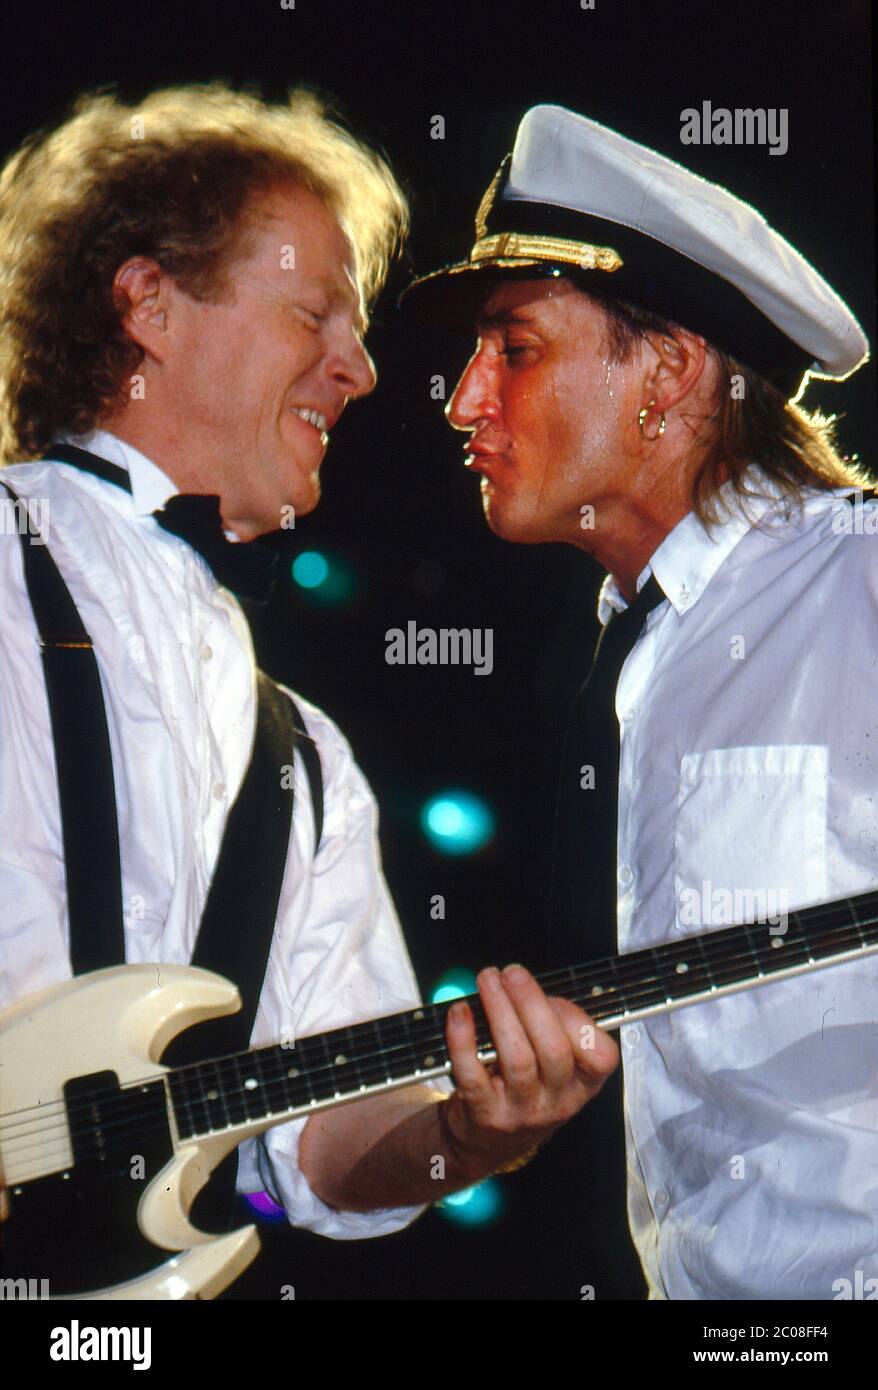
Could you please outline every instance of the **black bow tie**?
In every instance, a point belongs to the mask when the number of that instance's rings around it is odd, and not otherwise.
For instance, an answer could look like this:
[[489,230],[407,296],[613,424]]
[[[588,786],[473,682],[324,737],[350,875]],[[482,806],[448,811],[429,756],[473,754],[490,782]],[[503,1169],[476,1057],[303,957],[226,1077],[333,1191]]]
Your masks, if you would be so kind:
[[225,537],[220,511],[220,499],[217,495],[178,494],[170,498],[163,508],[151,514],[162,528],[186,541],[206,560],[218,582],[231,590],[239,597],[259,603],[267,603],[275,587],[281,547],[289,534],[281,531],[247,542],[231,542]]
[[[206,560],[218,582],[242,598],[262,604],[268,603],[276,583],[278,565],[282,554],[290,551],[293,538],[291,531],[279,530],[247,543],[228,541],[223,531],[218,495],[179,494],[170,498],[164,508],[151,514],[162,528],[188,542]],[[43,457],[70,464],[116,485],[131,493],[130,479],[126,470],[72,444],[55,442]]]

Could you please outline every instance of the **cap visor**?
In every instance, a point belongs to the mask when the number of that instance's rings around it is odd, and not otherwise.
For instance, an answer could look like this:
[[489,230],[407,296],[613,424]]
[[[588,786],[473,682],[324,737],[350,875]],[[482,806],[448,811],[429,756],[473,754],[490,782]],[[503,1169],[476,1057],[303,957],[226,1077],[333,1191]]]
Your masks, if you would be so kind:
[[561,272],[570,273],[571,267],[564,264],[510,257],[473,262],[466,261],[451,265],[414,280],[399,296],[398,307],[411,322],[419,326],[458,331],[471,331],[490,288],[500,280],[511,278],[545,278]]

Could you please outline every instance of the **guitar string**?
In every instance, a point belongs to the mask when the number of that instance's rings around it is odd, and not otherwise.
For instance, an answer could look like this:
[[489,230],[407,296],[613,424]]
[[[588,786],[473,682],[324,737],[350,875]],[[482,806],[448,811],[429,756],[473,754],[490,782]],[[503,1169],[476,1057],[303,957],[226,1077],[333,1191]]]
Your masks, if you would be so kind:
[[[444,1052],[444,1013],[441,1018],[443,1026],[439,1032],[426,1033],[423,1037],[413,1040],[409,1036],[394,1048],[382,1048],[378,1051],[368,1053],[352,1061],[350,1065],[361,1071],[367,1070],[371,1066],[380,1063],[386,1063],[389,1053],[404,1048],[411,1054],[416,1046],[419,1048],[423,1060],[423,1050],[432,1045]],[[122,1116],[120,1120],[106,1122],[102,1125],[88,1127],[77,1131],[83,1136],[96,1132],[107,1134],[115,1128],[128,1130],[134,1122],[149,1115],[153,1117],[153,1111],[142,1111],[134,1114],[129,1113]],[[322,1066],[306,1069],[304,1079],[310,1081],[319,1078],[321,1074],[330,1071],[338,1076],[338,1068],[336,1063],[324,1063]],[[264,1077],[260,1083],[260,1097],[272,1088],[284,1083],[286,1079],[283,1075],[269,1075]],[[122,1096],[130,1098],[129,1102],[134,1099],[132,1093],[136,1085],[163,1080],[169,1073],[161,1073],[140,1083],[127,1083]],[[267,1117],[263,1107],[260,1107],[259,1114],[254,1117],[248,1117],[246,1113],[234,1120],[228,1122],[232,1127],[245,1124],[249,1118],[261,1119]],[[19,1151],[22,1143],[34,1134],[34,1130],[14,1137],[9,1142]],[[31,1107],[31,1114],[37,1114],[48,1123],[52,1123],[54,1117],[45,1114],[47,1107]],[[205,1104],[205,1100],[181,1097],[182,1104],[191,1107],[192,1104]],[[308,1105],[309,1097],[304,1097],[301,1101],[293,1100],[287,1108],[296,1108]],[[195,1063],[186,1068],[181,1068],[169,1074],[177,1077],[181,1071],[202,1067],[204,1063]],[[167,1122],[167,1113],[163,1102],[161,1119],[158,1123],[158,1128],[164,1128]],[[62,1126],[64,1138],[58,1140],[58,1146],[67,1146],[67,1126],[65,1122]],[[80,1104],[85,1108],[94,1102],[95,1092]],[[380,1085],[389,1079],[383,1076],[373,1081],[361,1083]],[[275,1050],[274,1046],[260,1051],[265,1058]],[[770,983],[772,979],[772,971],[764,977],[764,983]],[[357,1094],[356,1090],[347,1093],[348,1098],[355,1099]],[[479,1021],[487,1034],[487,1027],[483,1020],[477,1020],[477,1033]],[[289,1055],[282,1059],[278,1055],[273,1060],[285,1063]],[[625,1023],[624,1019],[610,1025],[615,1028]],[[120,1092],[115,1088],[106,1088],[118,1097]],[[668,996],[662,996],[652,1002],[656,1003],[663,1002]],[[473,1000],[478,1008],[478,996],[472,996]],[[588,1002],[588,997],[586,993],[581,1002]],[[7,1152],[12,1157],[8,1142],[6,1146]],[[251,1054],[245,1053],[240,1057],[245,1059]],[[650,993],[655,994],[655,986],[651,987]],[[234,1103],[235,1097],[231,1095],[228,1099]],[[47,1136],[43,1136],[49,1143],[53,1142]],[[864,948],[858,943],[859,949],[864,949],[868,951],[868,947]],[[55,1104],[63,1108],[63,1101]],[[20,1161],[20,1152],[16,1153],[16,1158]],[[27,1114],[27,1111],[10,1113]],[[45,1150],[45,1144],[40,1144],[41,1149]],[[221,1132],[217,1130],[209,1130],[205,1132]],[[614,1011],[608,1010],[605,1017]],[[752,983],[759,978],[753,976]],[[638,1004],[632,1004],[632,1008],[637,1008]],[[58,1119],[64,1120],[63,1113]],[[436,1006],[432,1006],[435,1016]],[[577,990],[575,994],[579,995],[581,991]],[[680,996],[681,1001],[687,996]],[[580,1002],[577,998],[572,1002]],[[682,1003],[678,1007],[686,1007]],[[601,1021],[595,1016],[597,1023]],[[309,1040],[303,1039],[303,1044]],[[605,996],[601,996],[602,1003]],[[350,1025],[355,1028],[359,1025]],[[161,1095],[164,1103],[164,1094]],[[433,1022],[434,1017],[428,1021]],[[491,1040],[486,1037],[486,1042]],[[649,1007],[648,1003],[643,1007]],[[236,1079],[240,1082],[240,1076]]]
[[[589,971],[589,980],[575,983],[578,990],[584,982],[592,986],[602,975],[609,980],[597,998],[608,1002],[622,996],[631,982],[652,986],[652,982],[666,965],[675,969],[690,953],[693,943],[698,943],[696,969],[706,969],[708,964],[730,966],[744,960],[751,971],[754,954],[752,942],[748,941],[742,952],[727,954],[728,947],[736,948],[748,929],[758,924],[750,923],[709,933],[700,933],[620,956],[603,958],[554,971],[537,979],[545,990],[574,983],[575,977]],[[814,927],[825,918],[838,918],[836,901],[791,914],[792,919],[807,914],[804,924],[807,935],[795,936],[795,928],[801,925],[794,921],[794,935],[788,941],[798,949],[826,946],[826,936],[815,937]],[[218,1065],[226,1061],[237,1062],[249,1055],[249,1051],[200,1061],[173,1069],[173,1075],[179,1077],[206,1064]],[[862,919],[853,912],[854,932],[878,924],[878,892],[846,901],[875,904],[876,916]],[[403,1022],[397,1025],[403,1047],[408,1041],[407,1031],[413,1012],[434,1013],[439,1005],[422,1005],[419,1010],[412,1010],[398,1016]],[[380,1019],[349,1025],[329,1032],[341,1034],[376,1024],[392,1025],[393,1015]],[[64,1107],[63,1099],[45,1106],[28,1107],[21,1111],[7,1112],[0,1120],[30,1111],[46,1114],[53,1106]],[[847,937],[852,925],[847,921],[830,928],[829,944],[834,950],[841,929]],[[168,1073],[153,1073],[126,1083],[126,1089],[156,1081]],[[652,974],[644,978],[642,965],[645,957],[651,957]],[[311,1035],[300,1040],[299,1046],[304,1048],[308,1043],[330,1035]],[[103,1093],[98,1088],[82,1102],[86,1106]],[[276,1043],[252,1050],[267,1053]],[[115,1092],[118,1088],[109,1085],[104,1094]],[[391,1038],[390,1027],[385,1026],[385,1038]]]
[[[600,996],[589,995],[588,991],[594,988],[593,975],[590,980],[579,982],[575,991],[578,1000],[584,985],[588,990],[581,1000],[588,1003],[590,997],[595,1020],[600,1023],[600,1016],[605,1017],[614,1011],[607,1007],[622,991],[615,987],[606,988]],[[213,1065],[217,1072],[227,1062],[236,1067],[253,1054],[249,1051],[241,1054],[231,1054],[229,1058],[204,1059],[200,1062],[191,1063],[184,1067],[173,1069],[170,1075],[185,1082],[186,1074],[198,1070],[206,1065]],[[413,1043],[410,1028],[410,1015],[402,1015],[407,1023],[397,1025],[394,1031],[399,1041],[393,1046],[393,1034],[390,1027],[385,1027],[383,1040],[385,1045],[379,1055],[383,1056],[402,1047],[411,1050]],[[633,1009],[640,1008],[644,993],[655,996],[661,985],[655,974],[644,979],[638,971],[638,984],[642,986],[638,994],[631,995],[626,1001],[626,1007]],[[441,1005],[423,1007],[424,1018],[415,1022],[434,1023],[439,1015],[442,1026],[442,1034],[435,1035],[422,1030],[422,1036],[416,1040],[418,1045],[428,1045],[434,1038],[444,1036],[444,1018],[447,1010],[441,1011]],[[60,1100],[45,1106],[29,1107],[21,1111],[8,1113],[4,1118],[12,1120],[15,1115],[36,1115],[50,1119],[49,1111],[54,1106],[56,1110],[64,1110],[64,1101]],[[297,1049],[283,1049],[284,1053],[298,1052],[304,1062],[304,1051],[310,1050],[313,1054],[318,1044],[325,1050],[325,1035],[312,1035],[311,1039],[303,1037]],[[118,1087],[109,1086],[92,1092],[79,1103],[84,1109],[93,1104],[101,1095],[118,1094]],[[125,1090],[129,1092],[139,1085],[156,1083],[169,1073],[159,1073],[126,1083]],[[326,1070],[337,1071],[337,1063],[324,1061],[322,1066],[310,1069],[309,1075],[317,1075]],[[267,1059],[278,1047],[277,1043],[253,1050],[258,1055]],[[348,1028],[336,1031],[349,1034],[355,1029],[371,1026],[376,1023],[381,1025],[385,1020],[373,1020],[368,1024],[351,1024]],[[695,966],[695,979],[699,972],[708,973],[703,961]],[[735,962],[735,957],[724,955],[722,963],[729,965]],[[842,939],[836,931],[832,937],[833,948]],[[751,955],[747,954],[737,958],[747,960],[748,970],[752,965]],[[716,967],[721,955],[714,951],[712,964]],[[75,1117],[76,1112],[75,1103],[69,1107],[69,1116]],[[479,1004],[478,996],[469,996],[478,1009]],[[577,967],[572,971],[564,971],[559,974],[578,973],[581,967]],[[361,1060],[369,1062],[374,1054],[369,1053]],[[655,1002],[663,1001],[668,996],[659,994]],[[801,950],[807,943],[797,941],[796,946]],[[775,972],[770,970],[765,978],[769,981]],[[588,968],[599,965],[607,962],[593,962]],[[573,998],[574,991],[568,991],[568,997]],[[812,948],[821,943],[810,942]],[[386,1021],[392,1025],[393,1015]],[[707,940],[711,934],[706,934],[702,939]],[[850,929],[846,929],[845,936],[850,935]],[[754,982],[760,977],[750,976]],[[679,995],[680,1000],[688,995]],[[220,1080],[218,1075],[211,1080]],[[649,1007],[648,1001],[642,1007]],[[597,1003],[600,1010],[594,1009]],[[694,990],[689,993],[695,993],[700,991]],[[779,960],[777,968],[781,968]],[[351,1040],[349,1035],[348,1046]]]
[[[565,976],[571,977],[585,970],[589,970],[589,979],[579,981],[576,985],[576,996],[580,995],[582,988],[586,987],[587,991],[583,998],[586,1003],[590,998],[596,1021],[601,1022],[595,1007],[599,1006],[602,1017],[614,1011],[606,1007],[624,992],[625,976],[635,980],[638,985],[642,987],[638,994],[654,994],[661,988],[661,982],[657,980],[657,972],[644,978],[641,970],[632,970],[630,966],[623,971],[616,970],[617,981],[606,987],[599,996],[590,995],[600,965],[612,966],[614,958],[606,958],[554,973],[559,984]],[[333,1032],[350,1034],[355,1029],[387,1024],[384,1030],[384,1042],[388,1045],[383,1048],[380,1055],[395,1050],[393,1045],[394,1033],[399,1040],[394,1047],[410,1048],[412,1044],[410,1029],[411,1012],[400,1016],[402,1022],[393,1027],[393,1016],[383,1019],[371,1020],[365,1024],[353,1024]],[[226,1058],[205,1059],[171,1070],[170,1075],[185,1081],[187,1074],[208,1065],[219,1068],[226,1063],[236,1066],[247,1059],[254,1051],[259,1055],[266,1057],[278,1048],[279,1044],[271,1044],[240,1054],[231,1054]],[[728,954],[724,948],[732,943],[727,940],[722,943],[714,943],[722,948],[718,951],[713,948],[710,953],[710,964],[715,967],[720,964],[727,966],[746,961],[748,970],[752,969],[753,960],[752,951]],[[623,962],[633,960],[634,956],[654,955],[670,946],[671,950],[679,947],[678,954],[685,953],[685,947],[698,939],[706,944],[721,933],[707,933],[697,937],[690,937],[678,943],[665,943],[663,947],[636,953],[614,959]],[[31,1114],[49,1118],[49,1112],[52,1107],[63,1111],[65,1104],[63,1099],[44,1106],[28,1107],[20,1111],[7,1112],[1,1119],[10,1121],[14,1116]],[[444,1020],[447,1009],[443,1010],[441,1005],[426,1005],[421,1008],[425,1018],[414,1022],[433,1022],[441,1012],[442,1033],[436,1036],[444,1036]],[[312,1054],[318,1044],[325,1048],[325,1034],[303,1038],[296,1049],[284,1049],[284,1052],[296,1052],[302,1055],[310,1042]],[[79,1103],[83,1108],[87,1108],[103,1095],[118,1094],[118,1087],[108,1086],[93,1091]],[[131,1091],[135,1086],[157,1082],[170,1073],[157,1073],[124,1084],[126,1091]],[[856,928],[845,927],[843,936],[836,930],[829,938],[834,950],[837,944],[859,934]],[[801,941],[791,943],[796,949],[820,947],[826,943],[822,940]],[[710,973],[704,960],[699,958],[694,968],[695,979],[699,972]],[[626,1001],[626,1008],[635,1009],[641,1006],[639,996],[635,994]],[[313,1069],[312,1075],[327,1070],[336,1070],[336,1063],[332,1062]],[[417,1043],[429,1043],[433,1035],[425,1032]],[[542,986],[551,988],[552,982],[551,975],[541,979]],[[468,997],[478,1010],[480,1001],[476,994]],[[76,1102],[69,1107],[68,1113],[73,1117],[76,1112]],[[765,979],[770,979],[774,971],[769,970]],[[573,993],[568,990],[567,997],[573,999]],[[864,922],[858,927],[874,925]],[[754,982],[760,976],[749,976]],[[738,930],[732,929],[737,939]],[[860,947],[861,941],[854,944]],[[779,959],[777,969],[781,968]],[[680,994],[681,999],[688,996]],[[658,997],[664,999],[666,994]],[[367,1054],[368,1060],[372,1054]],[[642,1006],[649,1007],[649,1003]]]
[[[184,1144],[232,1129],[245,1128],[248,1122],[260,1123],[271,1120],[281,1123],[307,1115],[312,1108],[310,1096],[292,1097],[282,1091],[283,1104],[274,1110],[265,1104],[264,1097],[277,1088],[281,1079],[277,1077],[265,1080],[259,1095],[260,1101],[255,1115],[249,1115],[241,1103],[241,1098],[229,1097],[231,1106],[242,1111],[232,1119],[226,1104],[226,1124],[218,1125],[209,1122],[202,1129],[190,1121],[191,1130],[179,1141]],[[138,1142],[167,1131],[168,1115],[163,1102],[160,1116],[156,1117],[154,1111],[149,1112],[149,1123],[144,1126],[145,1112],[123,1114],[120,1119],[79,1131],[79,1136],[86,1139],[90,1133],[101,1133],[102,1157],[123,1152],[116,1140],[125,1140],[124,1151],[130,1150],[132,1125],[138,1124]],[[382,1061],[382,1053],[363,1058],[359,1063],[360,1085],[374,1087],[380,1092],[392,1085],[415,1084],[418,1079],[415,1066],[403,1068],[395,1077],[386,1077],[386,1066],[376,1075],[368,1076],[368,1067]],[[53,1153],[68,1155],[69,1147],[65,1125],[63,1137],[47,1137],[38,1145],[41,1162],[51,1161]],[[34,1143],[28,1144],[26,1136],[20,1136],[6,1145],[7,1159],[17,1164],[26,1161],[21,1149],[34,1148]],[[336,1092],[337,1104],[354,1102],[358,1097],[358,1089],[343,1089]],[[626,1020],[618,1020],[608,1026],[612,1029],[618,1028]],[[9,1168],[9,1182],[17,1181]],[[331,1095],[327,1094],[320,1099],[329,1100]],[[67,1168],[77,1166],[75,1160]],[[88,1156],[79,1155],[80,1161]]]

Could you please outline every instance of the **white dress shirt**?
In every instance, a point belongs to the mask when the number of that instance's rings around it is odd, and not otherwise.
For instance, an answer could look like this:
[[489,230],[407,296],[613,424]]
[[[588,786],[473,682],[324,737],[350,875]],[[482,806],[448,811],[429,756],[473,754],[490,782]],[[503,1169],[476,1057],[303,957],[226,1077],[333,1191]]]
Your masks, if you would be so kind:
[[[669,600],[653,610],[619,677],[616,705],[621,729],[618,835],[618,950],[625,953],[747,920],[745,911],[726,916],[717,890],[761,893],[768,914],[874,890],[878,884],[878,538],[861,505],[858,523],[843,490],[809,494],[801,519],[785,523],[780,503],[748,503],[752,522],[738,512],[710,536],[691,511],[665,538],[638,579],[638,591],[652,571]],[[834,1299],[843,1285],[878,1277],[878,958],[874,955],[622,1027],[629,1221],[653,1299]],[[610,575],[599,596],[599,619],[626,605]]]
[[[133,494],[65,463],[41,462],[11,466],[0,475],[27,499],[95,646],[104,692],[113,760],[120,838],[127,961],[189,963],[224,827],[249,763],[256,713],[256,670],[249,627],[235,598],[217,584],[204,560],[184,541],[163,531],[150,514],[178,490],[148,458],[106,431],[72,441],[129,471]],[[326,812],[321,845],[314,858],[314,819],[302,758],[296,754],[293,826],[277,921],[252,1038],[253,1045],[310,1034],[414,1007],[421,1001],[379,860],[376,802],[344,738],[326,714],[295,694],[321,758]],[[20,540],[0,533],[0,824],[0,1008],[70,976],[62,839],[46,692],[33,615],[24,584]],[[335,1212],[317,1198],[296,1165],[303,1119],[276,1127],[241,1145],[237,1187],[243,1192],[264,1189],[285,1208],[290,1222],[339,1239],[389,1234],[411,1222],[422,1206],[360,1214]]]

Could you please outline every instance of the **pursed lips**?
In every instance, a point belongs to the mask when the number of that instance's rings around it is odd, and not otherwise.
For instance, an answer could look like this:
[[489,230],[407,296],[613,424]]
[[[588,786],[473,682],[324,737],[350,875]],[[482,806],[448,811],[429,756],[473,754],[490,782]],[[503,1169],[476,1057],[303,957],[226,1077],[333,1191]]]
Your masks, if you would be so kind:
[[465,447],[465,453],[464,466],[472,471],[487,474],[490,467],[495,461],[500,460],[504,457],[502,453],[475,446],[470,442]]

